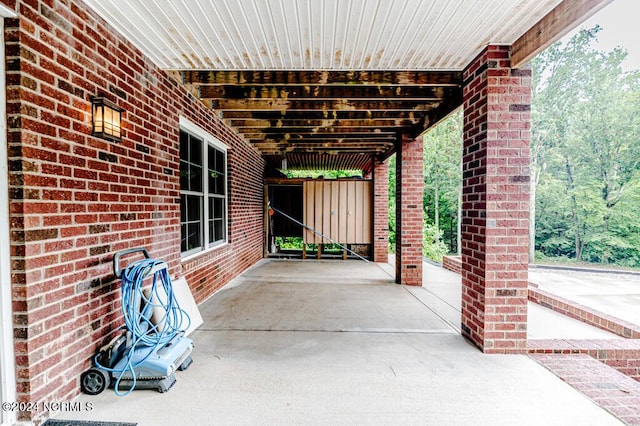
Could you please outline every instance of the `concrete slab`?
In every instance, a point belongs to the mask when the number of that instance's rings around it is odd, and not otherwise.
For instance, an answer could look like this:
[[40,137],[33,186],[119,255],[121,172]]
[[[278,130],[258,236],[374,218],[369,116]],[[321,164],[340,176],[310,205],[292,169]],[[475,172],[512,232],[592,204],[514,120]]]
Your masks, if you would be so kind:
[[[95,397],[83,395],[78,401],[92,403],[93,411],[58,413],[57,418],[88,420],[138,422],[140,426],[191,425],[340,425],[355,424],[378,425],[441,425],[531,425],[548,424],[613,425],[621,422],[526,356],[483,354],[452,330],[443,314],[437,314],[428,301],[436,294],[386,283],[363,284],[363,277],[371,275],[375,282],[379,268],[374,265],[358,264],[353,275],[338,262],[324,267],[313,261],[299,264],[265,262],[201,305],[205,325],[192,334],[196,346],[193,355],[194,363],[187,371],[177,373],[177,384],[166,394],[149,391],[136,391],[122,399],[107,391]],[[438,299],[448,307],[450,301]]]
[[528,320],[527,335],[528,339],[624,339],[622,337],[604,330],[589,326],[584,323],[539,305],[530,301],[528,304]]
[[426,308],[402,286],[395,285],[387,274],[375,264],[358,261],[335,261],[307,262],[274,260],[252,269],[201,307],[206,330],[325,331],[456,333],[431,310]]
[[[461,279],[460,275],[424,261],[423,266],[423,287],[410,289],[415,295],[445,318],[447,322],[459,331],[461,314]],[[577,320],[558,313],[529,301],[528,308],[528,339],[617,339],[621,337],[589,325]]]
[[623,274],[613,272],[601,273],[593,273],[574,271],[559,272],[543,270],[533,270],[529,272],[530,280],[538,284],[540,288],[588,307],[640,326],[640,276]]
[[458,335],[403,334],[399,333],[348,333],[225,331],[195,331],[194,366],[178,375],[178,382],[166,395],[150,391],[137,391],[123,399],[108,391],[96,397],[81,396],[81,402],[93,402],[93,412],[69,413],[63,418],[80,418],[90,420],[135,421],[141,426],[188,425],[333,425],[364,424],[368,425],[427,424],[466,425],[526,425],[555,424],[608,425],[621,423],[526,356],[484,355]]

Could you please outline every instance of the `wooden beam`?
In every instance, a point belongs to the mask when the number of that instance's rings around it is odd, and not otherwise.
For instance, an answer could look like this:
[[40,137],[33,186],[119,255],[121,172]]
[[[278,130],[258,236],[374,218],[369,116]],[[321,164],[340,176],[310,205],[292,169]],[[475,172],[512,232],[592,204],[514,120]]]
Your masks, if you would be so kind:
[[404,133],[415,139],[429,129],[441,122],[449,116],[463,104],[462,92],[461,92],[454,96],[450,96],[436,109],[432,111],[427,115],[424,116],[424,121],[417,125],[413,126],[413,130]]
[[307,140],[309,139],[302,140],[290,141],[277,138],[267,138],[263,139],[255,139],[251,141],[254,146],[261,148],[272,146],[276,147],[283,152],[294,146],[301,147],[321,147],[338,150],[355,146],[369,147],[376,148],[380,147],[385,148],[393,145],[394,143],[391,139],[373,140],[367,138],[339,139]]
[[414,102],[410,100],[371,100],[373,101],[344,99],[336,100],[310,100],[305,101],[276,99],[254,100],[222,99],[217,99],[210,102],[212,109],[220,111],[236,111],[246,110],[255,111],[257,110],[268,111],[274,110],[279,111],[286,111],[291,110],[298,111],[332,111],[375,110],[382,111],[389,110],[412,111],[420,112],[423,111],[430,111],[436,108],[440,105],[441,101],[426,101]]
[[213,85],[202,84],[193,86],[199,87],[199,97],[206,99],[243,99],[250,100],[259,99],[333,100],[340,99],[379,100],[387,99],[392,100],[401,100],[422,101],[441,100],[451,92],[459,89],[455,87],[411,86],[398,87],[390,86],[366,86],[362,85],[342,86],[327,86],[317,85],[295,86],[261,85],[245,85],[241,86],[227,85]]
[[597,12],[613,0],[563,0],[560,4],[544,17],[514,43],[511,47],[511,68],[520,68],[524,66],[536,55],[558,40]]
[[290,135],[286,137],[291,139],[308,137],[313,138],[336,137],[334,138],[360,136],[376,138],[393,136],[398,129],[395,127],[375,127],[370,128],[354,127],[333,126],[320,128],[316,127],[291,127],[281,128],[275,127],[260,129],[250,128],[252,129],[236,128],[242,134],[250,138],[267,134],[272,136],[281,135]]
[[426,86],[462,86],[462,71],[456,71],[322,71],[294,71],[267,70],[263,71],[182,71],[182,83],[189,84],[252,85],[295,85],[299,86],[312,85],[335,85],[339,86],[350,85],[368,85],[413,86],[417,85]]
[[410,111],[388,110],[362,110],[358,111],[350,110],[341,110],[323,111],[311,110],[307,111],[275,110],[260,111],[242,110],[237,110],[233,111],[221,111],[222,118],[226,120],[234,119],[245,120],[329,120],[335,120],[400,119],[407,120],[415,124],[420,122],[422,118],[423,112]]
[[287,128],[334,127],[349,127],[372,128],[397,127],[409,127],[418,123],[418,120],[398,119],[372,119],[368,118],[348,119],[343,120],[331,119],[322,120],[316,119],[289,119],[267,120],[247,118],[243,119],[237,119],[225,120],[228,124],[242,132],[248,129]]

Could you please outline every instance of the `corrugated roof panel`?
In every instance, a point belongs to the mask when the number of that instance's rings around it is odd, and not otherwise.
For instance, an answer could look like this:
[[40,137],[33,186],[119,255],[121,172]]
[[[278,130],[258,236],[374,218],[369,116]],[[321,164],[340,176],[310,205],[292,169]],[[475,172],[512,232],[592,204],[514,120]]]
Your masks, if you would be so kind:
[[391,70],[461,70],[489,43],[511,44],[562,0],[166,0],[161,2],[122,0],[84,0],[98,13],[142,50],[159,66],[166,69],[208,69],[231,70],[262,69]]

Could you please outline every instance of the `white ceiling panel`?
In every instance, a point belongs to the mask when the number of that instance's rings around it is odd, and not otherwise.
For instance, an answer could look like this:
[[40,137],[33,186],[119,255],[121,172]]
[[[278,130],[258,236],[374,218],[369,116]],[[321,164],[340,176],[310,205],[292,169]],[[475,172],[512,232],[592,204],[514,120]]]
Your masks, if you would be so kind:
[[557,5],[560,0],[138,0],[83,0],[92,8],[161,67],[167,69],[220,70],[461,70],[489,43],[510,45]]

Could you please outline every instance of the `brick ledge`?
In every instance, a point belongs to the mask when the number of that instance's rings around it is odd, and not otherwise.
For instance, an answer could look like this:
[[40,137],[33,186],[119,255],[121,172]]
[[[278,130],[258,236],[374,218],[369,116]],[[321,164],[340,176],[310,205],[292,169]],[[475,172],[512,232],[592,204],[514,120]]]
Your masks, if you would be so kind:
[[528,290],[528,300],[572,318],[576,319],[593,326],[628,339],[640,339],[640,326],[623,320],[588,307],[541,289],[537,287],[537,284],[530,283]]
[[533,359],[600,406],[627,424],[640,424],[640,383],[634,381],[614,370],[603,365],[594,359],[584,354],[564,355],[530,355]]

